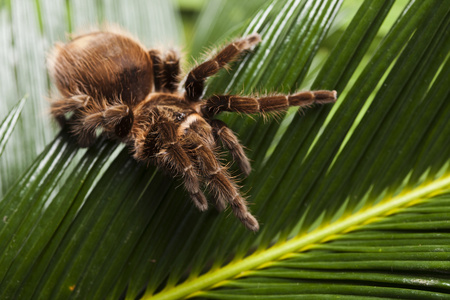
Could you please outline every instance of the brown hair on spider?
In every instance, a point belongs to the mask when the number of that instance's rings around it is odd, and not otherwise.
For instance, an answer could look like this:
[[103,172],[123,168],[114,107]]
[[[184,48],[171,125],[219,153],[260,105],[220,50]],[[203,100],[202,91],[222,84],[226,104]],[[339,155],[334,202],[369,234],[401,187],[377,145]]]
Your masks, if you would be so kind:
[[134,158],[139,161],[152,163],[176,177],[181,177],[186,190],[199,210],[207,210],[208,202],[202,191],[203,184],[208,187],[218,209],[223,211],[229,203],[235,216],[250,230],[256,231],[260,228],[257,220],[249,211],[236,183],[218,157],[217,148],[219,141],[230,153],[244,175],[248,175],[252,169],[242,146],[233,132],[225,123],[213,118],[222,111],[250,114],[284,110],[291,106],[309,106],[315,103],[331,103],[336,101],[336,91],[305,91],[289,95],[276,95],[257,98],[237,95],[214,95],[206,99],[202,99],[205,80],[219,71],[243,52],[252,48],[261,41],[260,35],[256,33],[236,40],[226,46],[213,57],[198,65],[188,73],[184,86],[184,92],[178,92],[180,73],[180,56],[173,50],[161,51],[154,49],[147,49],[138,41],[123,32],[107,31],[97,31],[77,36],[66,44],[57,44],[49,57],[49,68],[50,74],[61,95],[51,101],[51,113],[62,126],[68,126],[81,147],[89,147],[95,140],[98,127],[109,137],[126,143],[132,150]]

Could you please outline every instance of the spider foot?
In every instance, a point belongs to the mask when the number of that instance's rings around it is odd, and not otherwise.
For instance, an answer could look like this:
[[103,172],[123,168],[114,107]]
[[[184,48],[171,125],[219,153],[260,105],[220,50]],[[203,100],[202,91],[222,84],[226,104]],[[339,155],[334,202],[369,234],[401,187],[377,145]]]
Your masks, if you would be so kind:
[[208,207],[207,199],[206,198],[202,192],[198,192],[196,193],[191,193],[191,198],[193,201],[196,207],[201,211],[206,211]]
[[246,206],[244,200],[238,195],[241,199],[238,200],[234,199],[231,203],[230,205],[235,215],[248,230],[255,231],[255,232],[259,230],[259,224],[255,217],[248,211]]

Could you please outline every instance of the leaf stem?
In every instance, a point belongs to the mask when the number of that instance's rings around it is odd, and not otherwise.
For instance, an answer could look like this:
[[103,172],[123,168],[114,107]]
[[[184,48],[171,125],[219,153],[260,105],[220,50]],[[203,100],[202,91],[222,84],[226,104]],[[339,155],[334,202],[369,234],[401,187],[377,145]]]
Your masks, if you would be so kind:
[[195,293],[212,286],[216,286],[226,280],[236,277],[240,277],[249,274],[246,272],[253,269],[266,267],[275,260],[281,259],[290,253],[302,251],[305,247],[328,240],[338,234],[355,230],[361,226],[375,221],[377,217],[387,215],[391,213],[396,209],[407,206],[412,203],[416,204],[416,200],[423,197],[437,194],[450,187],[450,173],[439,179],[401,194],[393,198],[385,200],[378,204],[363,211],[319,229],[313,231],[305,235],[295,237],[282,243],[278,244],[267,249],[253,254],[239,261],[231,263],[224,267],[205,274],[196,278],[191,281],[183,283],[171,289],[165,290],[154,296],[150,295],[145,295],[142,299],[177,299],[191,296]]

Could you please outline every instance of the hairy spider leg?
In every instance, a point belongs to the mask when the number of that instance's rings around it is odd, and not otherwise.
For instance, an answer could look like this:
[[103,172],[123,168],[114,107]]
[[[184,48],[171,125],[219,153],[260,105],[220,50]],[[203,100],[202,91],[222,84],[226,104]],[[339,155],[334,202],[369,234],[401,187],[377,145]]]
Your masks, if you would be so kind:
[[160,51],[156,49],[149,50],[149,54],[151,58],[153,67],[153,74],[154,92],[158,92],[161,91],[161,71],[163,66],[162,65],[162,56],[161,51]]
[[222,166],[213,150],[205,143],[205,139],[195,130],[188,130],[186,134],[187,139],[194,145],[196,145],[194,154],[198,163],[199,173],[205,178],[208,183],[209,190],[212,192],[216,201],[216,205],[219,210],[223,210],[226,206],[227,202],[230,206],[235,216],[249,229],[253,231],[258,231],[259,225],[256,219],[248,210],[246,201],[241,195],[238,188],[227,171],[226,167]]
[[232,154],[233,160],[237,162],[241,171],[243,172],[245,176],[249,175],[251,171],[251,166],[249,161],[238,139],[231,129],[223,121],[216,119],[210,121],[213,131],[216,140],[220,140],[225,148]]
[[194,203],[200,211],[206,210],[208,206],[206,198],[200,189],[199,177],[197,173],[194,165],[179,140],[177,132],[178,126],[172,123],[165,122],[155,123],[150,128],[143,144],[143,149],[136,149],[135,158],[139,160],[146,160],[153,159],[157,166],[167,171],[175,176],[179,176],[183,178],[185,187]]
[[185,84],[185,98],[190,101],[193,102],[199,101],[204,89],[204,83],[207,77],[209,77],[217,73],[222,68],[235,59],[244,51],[248,50],[261,41],[261,38],[259,34],[255,33],[243,38],[237,40],[227,45],[216,55],[211,59],[204,62],[191,70],[187,77]]
[[301,107],[306,106],[310,106],[313,104],[319,104],[332,103],[336,101],[336,91],[318,90],[320,91],[305,91],[290,95],[277,95],[258,98],[235,95],[215,95],[207,99],[206,103],[202,108],[205,114],[214,115],[223,111],[234,112],[239,112],[248,114],[257,113],[261,113],[284,110],[291,106],[297,106]]
[[[51,113],[61,126],[62,127],[68,126],[75,136],[80,147],[89,147],[95,142],[96,138],[95,132],[91,132],[88,130],[86,130],[81,126],[82,122],[80,119],[82,118],[81,111],[93,103],[94,103],[93,99],[89,96],[84,94],[78,94],[51,101]],[[66,114],[73,112],[73,115],[67,121]]]
[[[206,182],[209,178],[204,174],[207,174],[208,170],[212,169],[215,163],[216,159],[214,151],[209,143],[203,138],[199,132],[195,130],[193,125],[185,134],[186,140],[185,138],[186,143],[185,147],[190,158],[194,162],[199,175],[202,176]],[[222,211],[227,207],[227,202],[224,198],[220,198],[216,197],[216,192],[211,195],[213,197],[216,208],[220,211]]]
[[151,49],[149,53],[151,57],[153,65],[154,81],[154,86],[155,92],[167,92],[171,93],[176,92],[180,78],[181,69],[180,68],[180,62],[179,56],[175,50],[171,49],[167,50],[164,54],[160,51],[156,49]]
[[180,78],[180,73],[181,73],[179,60],[179,56],[175,50],[169,49],[165,54],[162,71],[162,85],[163,91],[171,92],[172,93],[177,91]]
[[94,143],[96,139],[96,129],[100,127],[108,134],[113,134],[122,139],[128,135],[131,129],[133,122],[133,112],[131,108],[118,99],[113,103],[104,100],[100,103],[94,101],[90,96],[84,95],[73,95],[75,96],[65,98],[62,100],[56,100],[51,103],[51,112],[57,120],[65,119],[65,114],[73,111],[73,115],[69,120],[65,121],[68,125],[76,137],[81,147],[88,147]]
[[67,121],[65,116],[67,113],[75,111],[88,105],[88,103],[92,101],[92,99],[90,96],[83,94],[78,94],[80,95],[75,95],[67,97],[62,98],[57,100],[52,100],[50,107],[50,112],[56,120],[57,120],[61,127],[65,126]]

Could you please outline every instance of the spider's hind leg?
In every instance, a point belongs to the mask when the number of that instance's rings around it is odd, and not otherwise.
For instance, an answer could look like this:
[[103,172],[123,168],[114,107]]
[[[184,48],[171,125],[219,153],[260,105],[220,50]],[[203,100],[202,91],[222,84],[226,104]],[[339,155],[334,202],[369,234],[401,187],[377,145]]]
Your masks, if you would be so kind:
[[235,59],[242,52],[250,49],[261,41],[261,38],[259,34],[255,33],[243,38],[237,40],[227,45],[215,56],[211,59],[204,62],[193,69],[188,75],[185,83],[186,97],[189,101],[194,102],[199,101],[204,89],[204,83],[207,77],[209,77],[217,73],[222,68]]
[[[51,104],[51,108],[50,112],[58,123],[63,128],[67,126],[76,136],[78,144],[82,147],[89,147],[95,142],[96,138],[95,134],[85,130],[80,125],[81,121],[80,120],[81,116],[80,112],[93,102],[91,97],[87,95],[83,94],[78,94],[56,100],[52,100]],[[66,119],[66,114],[73,113],[73,115]]]
[[171,93],[175,92],[178,88],[178,82],[179,84],[181,70],[180,69],[180,58],[177,52],[173,49],[167,50],[164,54],[160,51],[156,49],[151,49],[149,53],[151,57],[153,65],[154,79],[154,87],[156,92],[162,91]]
[[67,97],[56,100],[52,100],[50,106],[50,112],[55,119],[61,127],[65,126],[67,122],[65,115],[71,112],[77,111],[77,110],[82,108],[88,105],[88,104],[92,99],[90,96],[82,94],[78,95],[74,95],[70,97]]
[[134,117],[133,110],[127,105],[120,102],[114,103],[110,103],[104,100],[103,103],[92,105],[80,110],[78,119],[74,127],[75,135],[82,136],[87,133],[95,136],[96,130],[100,127],[105,134],[123,140],[128,136],[132,128]]
[[[67,125],[76,138],[80,147],[89,147],[96,141],[96,130],[101,127],[103,131],[120,139],[124,139],[130,132],[134,118],[132,109],[121,102],[114,103],[110,103],[105,100],[101,101],[97,101],[87,95],[77,95],[60,100],[53,101],[51,105],[51,113],[60,123],[63,127]],[[73,114],[67,121],[65,115],[73,111]]]

